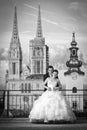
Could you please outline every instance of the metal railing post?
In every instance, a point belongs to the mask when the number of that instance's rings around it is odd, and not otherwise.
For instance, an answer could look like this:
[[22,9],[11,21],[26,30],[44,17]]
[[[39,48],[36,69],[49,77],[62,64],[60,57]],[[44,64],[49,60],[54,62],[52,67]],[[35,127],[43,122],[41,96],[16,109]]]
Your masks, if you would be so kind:
[[9,90],[7,90],[7,117],[9,117]]

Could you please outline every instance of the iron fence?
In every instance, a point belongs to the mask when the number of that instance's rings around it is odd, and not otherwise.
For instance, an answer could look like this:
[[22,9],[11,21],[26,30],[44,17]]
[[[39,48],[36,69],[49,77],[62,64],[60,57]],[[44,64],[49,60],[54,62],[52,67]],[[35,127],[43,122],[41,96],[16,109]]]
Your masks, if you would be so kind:
[[[43,90],[31,90],[31,91],[30,93],[27,89],[27,92],[23,92],[20,90],[0,90],[0,117],[28,117],[31,110],[34,102],[43,92]],[[71,90],[63,90],[65,89],[61,90],[63,94],[67,100],[69,102],[72,109],[75,112],[76,116],[82,117],[80,116],[87,117],[87,91],[86,89],[84,90],[79,89],[78,92],[74,92]],[[37,93],[38,92],[40,93]]]

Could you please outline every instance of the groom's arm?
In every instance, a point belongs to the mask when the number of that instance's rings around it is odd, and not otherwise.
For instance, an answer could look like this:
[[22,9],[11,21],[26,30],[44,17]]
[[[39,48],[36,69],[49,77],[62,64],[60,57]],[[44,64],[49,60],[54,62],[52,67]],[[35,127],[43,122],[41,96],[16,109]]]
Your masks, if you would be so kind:
[[58,79],[56,87],[56,89],[61,90],[62,89],[62,85],[59,79]]
[[58,82],[60,91],[62,89],[62,85],[59,79]]
[[[45,82],[45,81],[48,77],[46,73],[43,77],[43,82]],[[45,83],[46,88],[45,86],[44,91],[48,90],[47,89],[46,86],[47,88],[47,83]]]

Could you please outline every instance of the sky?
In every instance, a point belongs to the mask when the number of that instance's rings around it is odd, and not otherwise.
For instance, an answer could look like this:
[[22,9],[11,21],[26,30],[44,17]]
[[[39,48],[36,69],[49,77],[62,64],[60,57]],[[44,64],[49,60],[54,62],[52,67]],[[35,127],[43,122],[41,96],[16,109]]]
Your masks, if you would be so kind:
[[12,35],[13,24],[14,8],[15,3],[17,7],[17,8],[19,37],[20,38],[23,54],[23,64],[28,64],[29,60],[28,61],[29,55],[29,42],[30,40],[35,38],[36,36],[37,20],[38,8],[38,4],[40,4],[41,8],[41,15],[42,23],[43,37],[45,37],[45,42],[49,47],[50,59],[50,63],[56,66],[57,63],[61,64],[65,64],[67,57],[68,48],[70,47],[70,44],[72,40],[72,32],[74,31],[76,35],[76,40],[78,44],[79,50],[79,54],[81,54],[82,61],[83,59],[87,64],[87,0],[0,0],[0,60],[4,60],[7,59],[7,54],[11,39]]

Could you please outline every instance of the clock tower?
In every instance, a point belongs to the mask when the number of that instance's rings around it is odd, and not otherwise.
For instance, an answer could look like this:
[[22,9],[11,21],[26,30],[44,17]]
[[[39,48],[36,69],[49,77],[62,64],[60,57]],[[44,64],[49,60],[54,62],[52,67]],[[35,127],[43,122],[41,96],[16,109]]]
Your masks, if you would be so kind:
[[84,72],[82,72],[80,67],[82,66],[82,60],[81,62],[78,58],[78,52],[79,48],[77,47],[77,43],[75,39],[75,33],[73,33],[71,45],[70,49],[69,47],[70,53],[70,58],[66,63],[67,68],[68,66],[68,70],[64,73],[66,80],[66,90],[70,90],[71,91],[66,91],[66,95],[68,95],[68,98],[70,102],[70,104],[73,110],[79,110],[83,111],[83,96],[81,97],[78,95],[83,95],[83,91],[79,91],[79,90],[83,90],[83,80]]

